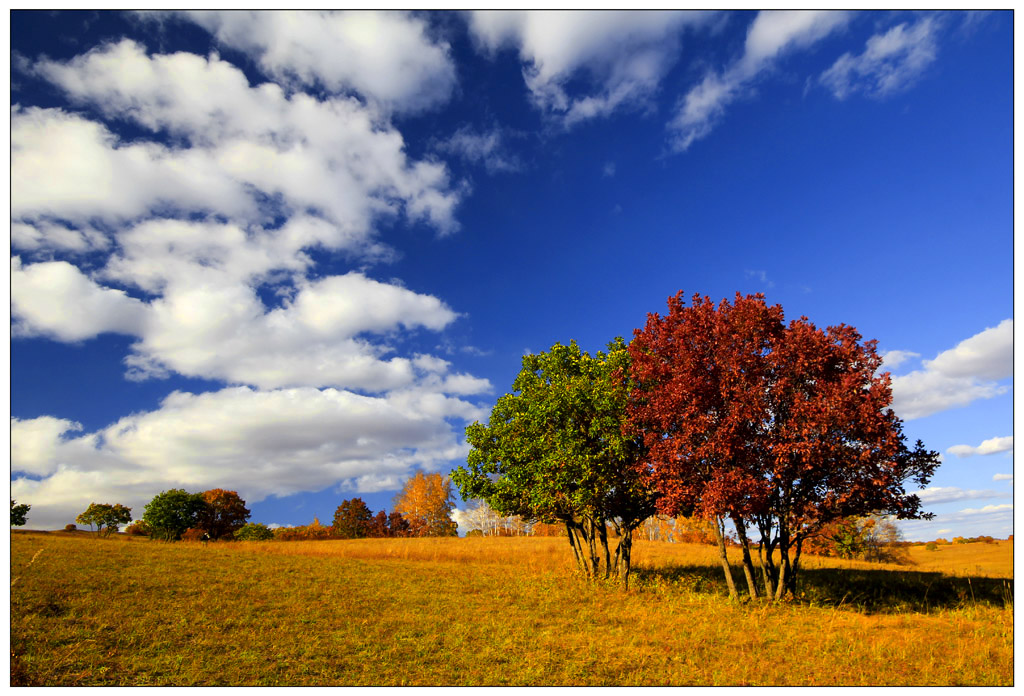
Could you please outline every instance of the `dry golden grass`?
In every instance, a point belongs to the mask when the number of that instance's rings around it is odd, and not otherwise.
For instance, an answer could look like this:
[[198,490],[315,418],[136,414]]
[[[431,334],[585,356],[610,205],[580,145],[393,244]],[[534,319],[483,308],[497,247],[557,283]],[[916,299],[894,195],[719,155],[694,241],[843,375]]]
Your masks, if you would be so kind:
[[[801,600],[778,605],[736,604],[727,600],[713,548],[638,542],[636,584],[629,592],[576,579],[565,539],[420,539],[214,544],[168,544],[137,539],[104,540],[85,536],[12,534],[11,638],[13,683],[58,685],[614,685],[1006,685],[1012,683],[1012,580],[970,575],[968,566],[958,567],[956,575],[917,569],[861,568],[828,559],[812,560]],[[922,602],[918,589],[926,587],[930,598]],[[957,566],[953,553],[943,558]]]

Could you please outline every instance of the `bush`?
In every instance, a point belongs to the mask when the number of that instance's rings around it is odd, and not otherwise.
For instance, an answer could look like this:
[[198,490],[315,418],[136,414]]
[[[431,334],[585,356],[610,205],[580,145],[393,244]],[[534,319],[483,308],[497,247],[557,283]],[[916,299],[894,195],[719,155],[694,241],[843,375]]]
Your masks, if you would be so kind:
[[932,541],[933,542],[929,542],[925,545],[925,549],[928,551],[937,551],[938,546],[936,542]]
[[150,529],[144,520],[138,520],[130,525],[125,529],[125,533],[132,536],[150,536]]
[[234,538],[240,541],[260,541],[269,540],[274,538],[274,534],[272,530],[264,524],[256,523],[248,523],[234,533]]
[[181,541],[201,541],[208,540],[209,536],[205,529],[197,528],[188,528],[181,536]]
[[75,531],[77,530],[77,526],[72,523],[70,523],[66,525],[65,524],[64,531],[70,532]]

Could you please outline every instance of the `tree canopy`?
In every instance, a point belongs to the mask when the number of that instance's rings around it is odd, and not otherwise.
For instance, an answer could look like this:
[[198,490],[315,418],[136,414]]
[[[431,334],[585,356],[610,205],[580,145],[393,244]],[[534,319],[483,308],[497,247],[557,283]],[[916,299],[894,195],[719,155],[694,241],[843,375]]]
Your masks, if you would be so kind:
[[[603,555],[606,576],[618,568],[620,557],[627,582],[632,530],[654,511],[654,493],[634,467],[641,452],[638,438],[623,435],[622,428],[628,396],[629,355],[621,338],[609,344],[609,353],[599,352],[593,358],[572,341],[569,345],[556,344],[547,352],[523,356],[521,371],[513,383],[513,392],[499,398],[486,425],[476,422],[467,428],[467,440],[471,447],[466,466],[454,470],[452,476],[464,499],[481,498],[498,513],[565,525],[577,562],[587,575],[598,575]],[[619,528],[620,540],[614,563],[608,549],[607,524]]]
[[234,533],[243,527],[250,516],[250,512],[237,492],[217,488],[206,491],[201,494],[205,507],[196,520],[197,525],[208,533],[211,539],[233,538]]
[[189,493],[182,489],[172,489],[158,494],[146,505],[143,518],[151,530],[151,538],[167,540],[178,540],[188,528],[197,528],[201,517],[207,512],[207,506],[202,493]]
[[116,531],[123,524],[132,522],[131,509],[119,504],[103,504],[91,503],[87,509],[76,518],[76,522],[82,524],[95,525],[97,532],[108,535]]
[[357,497],[350,500],[343,500],[336,510],[333,521],[333,534],[338,537],[347,539],[362,538],[369,536],[371,531],[371,524],[374,515],[362,499]]
[[[777,596],[794,589],[803,541],[833,520],[855,515],[889,514],[899,519],[923,517],[920,498],[905,491],[907,481],[926,486],[938,463],[938,454],[925,450],[919,441],[912,450],[906,446],[901,423],[889,407],[892,401],[889,373],[879,373],[882,364],[874,341],[861,342],[861,335],[846,324],[819,330],[805,316],[784,325],[781,306],[767,306],[762,295],[736,296],[734,303],[724,300],[716,307],[709,298],[695,295],[687,308],[681,293],[669,299],[668,315],[651,314],[630,345],[635,384],[629,410],[629,431],[643,437],[649,453],[641,468],[646,479],[662,493],[658,509],[667,514],[695,512],[707,518],[732,519],[745,550],[744,563],[751,592],[756,596],[745,535],[747,524],[759,531],[764,590]],[[772,551],[781,551],[779,567],[774,564]],[[723,555],[727,579],[733,583]]]
[[27,516],[31,506],[27,504],[19,504],[13,499],[11,499],[10,512],[11,510],[11,526],[24,526],[27,521]]
[[451,481],[439,473],[425,474],[418,470],[415,475],[407,480],[402,490],[395,498],[394,508],[405,520],[408,525],[407,534],[411,536],[457,536],[457,525],[450,516],[455,507],[454,492]]

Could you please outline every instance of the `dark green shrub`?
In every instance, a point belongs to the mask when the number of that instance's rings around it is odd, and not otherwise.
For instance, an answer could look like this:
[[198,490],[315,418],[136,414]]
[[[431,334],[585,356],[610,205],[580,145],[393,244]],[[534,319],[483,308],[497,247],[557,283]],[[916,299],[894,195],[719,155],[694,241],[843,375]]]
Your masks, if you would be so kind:
[[264,524],[258,523],[248,523],[234,533],[234,539],[241,541],[262,541],[274,539],[274,534],[272,530]]

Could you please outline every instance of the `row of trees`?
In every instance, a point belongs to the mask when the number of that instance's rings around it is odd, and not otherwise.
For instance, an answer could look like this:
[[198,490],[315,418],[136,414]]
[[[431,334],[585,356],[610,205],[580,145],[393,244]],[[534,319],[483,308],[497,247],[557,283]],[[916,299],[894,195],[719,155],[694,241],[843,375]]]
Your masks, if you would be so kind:
[[[451,475],[465,498],[481,498],[500,513],[564,525],[575,558],[586,575],[618,575],[628,585],[632,533],[654,514],[694,517],[710,522],[731,596],[738,594],[726,552],[726,524],[731,523],[742,550],[742,566],[749,595],[778,598],[794,591],[804,545],[836,520],[879,513],[901,519],[926,518],[919,497],[905,490],[908,483],[926,486],[939,462],[938,453],[906,445],[901,422],[889,407],[892,400],[889,374],[882,372],[874,341],[863,342],[854,328],[843,325],[818,330],[805,316],[785,324],[781,306],[768,306],[761,294],[714,302],[696,294],[688,307],[681,292],[668,300],[668,315],[651,314],[628,346],[619,337],[592,358],[575,344],[555,344],[548,353],[526,355],[511,392],[498,400],[486,425],[477,422],[468,427],[469,459]],[[609,551],[608,525],[620,533],[614,555]],[[759,556],[760,579],[752,558]]]
[[[345,500],[337,507],[332,526],[326,527],[317,520],[307,526],[282,528],[275,532],[264,525],[247,523],[250,512],[236,491],[213,489],[199,493],[190,493],[182,489],[172,489],[156,495],[145,507],[143,518],[127,528],[125,532],[166,540],[217,540],[228,539],[259,540],[277,538],[284,540],[341,538],[427,536],[455,536],[457,524],[450,518],[454,507],[454,492],[451,482],[440,474],[418,472],[407,481],[395,500],[395,510],[389,515],[383,510],[374,515],[360,498]],[[92,504],[75,520],[107,535],[132,522],[131,509],[119,504]],[[19,520],[23,525],[28,505],[18,506],[11,500],[12,526]]]

